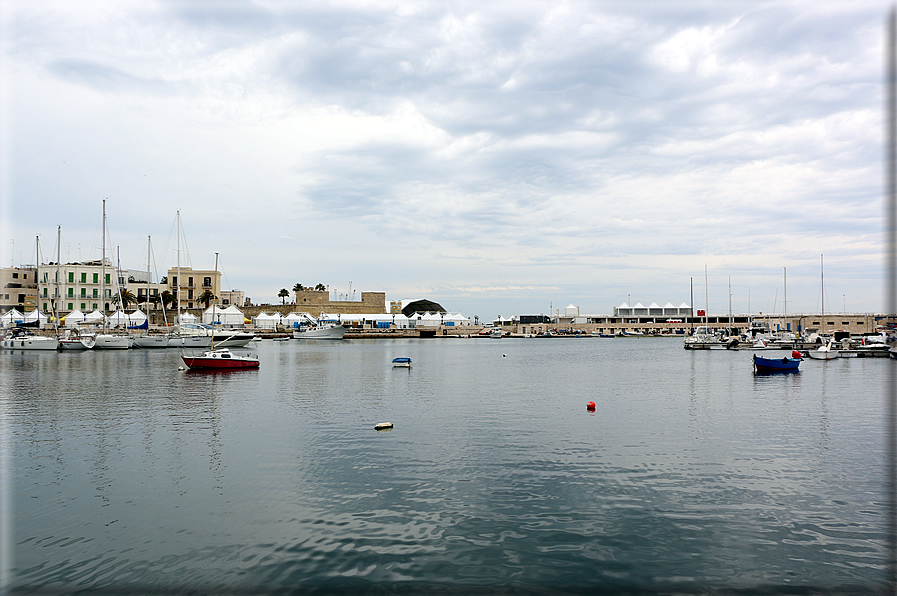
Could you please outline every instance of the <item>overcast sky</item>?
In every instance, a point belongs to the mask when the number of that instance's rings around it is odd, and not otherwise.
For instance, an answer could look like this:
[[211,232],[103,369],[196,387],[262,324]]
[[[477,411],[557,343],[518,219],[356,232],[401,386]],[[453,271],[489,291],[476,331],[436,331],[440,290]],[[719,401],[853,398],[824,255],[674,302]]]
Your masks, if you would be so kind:
[[2,248],[3,266],[34,262],[35,236],[40,235],[44,261],[55,260],[56,227],[61,224],[63,262],[100,257],[102,198],[107,197],[108,228],[125,268],[146,269],[147,237],[151,235],[159,273],[176,264],[174,221],[180,209],[192,267],[212,269],[218,251],[227,289],[243,289],[255,303],[280,303],[279,289],[321,283],[341,291],[386,291],[388,299],[427,298],[470,317],[546,313],[573,303],[584,313],[608,313],[623,301],[691,303],[704,308],[706,266],[710,311],[728,312],[729,281],[734,312],[781,312],[786,269],[788,312],[820,312],[820,254],[825,264],[825,311],[882,311],[882,87],[885,2],[466,2],[43,2],[4,0],[0,5],[2,52]]

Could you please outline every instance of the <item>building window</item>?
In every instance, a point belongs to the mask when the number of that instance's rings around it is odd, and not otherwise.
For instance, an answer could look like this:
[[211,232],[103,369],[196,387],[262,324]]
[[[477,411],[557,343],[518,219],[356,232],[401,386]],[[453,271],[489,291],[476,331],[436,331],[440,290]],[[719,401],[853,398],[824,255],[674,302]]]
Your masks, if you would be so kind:
[[111,274],[105,274],[105,283],[108,284],[110,283],[111,278]]
[[178,277],[176,276],[172,276],[172,280],[171,285],[176,287],[178,284]]
[[211,288],[212,286],[211,277],[204,277],[203,283],[203,287],[206,288]]
[[192,276],[189,276],[188,279],[188,287],[192,287],[194,283],[194,280]]
[[68,310],[71,311],[73,310],[73,303],[68,303]]
[[[188,300],[192,300],[194,297],[193,293],[193,289],[189,289],[188,292]],[[192,306],[191,307],[192,309]]]
[[80,308],[82,311],[86,309],[86,303],[81,303],[80,306]]
[[13,279],[18,279],[18,273],[13,273],[12,275]]
[[849,326],[850,324],[850,322],[848,321],[843,321],[842,324],[844,326]]
[[48,310],[47,305],[47,303],[44,303],[43,306],[43,310],[46,311]]
[[68,282],[70,283],[74,283],[74,272],[69,272],[68,275]]
[[73,297],[74,295],[74,288],[70,287],[68,289],[68,297]]
[[43,290],[43,294],[45,298],[47,295],[47,289],[46,286]]
[[814,325],[818,325],[821,323],[818,321],[813,321],[812,324]]
[[86,288],[81,287],[81,297],[86,297]]
[[99,274],[97,273],[93,273],[92,276],[93,282],[94,284],[99,283]]
[[81,275],[81,283],[86,283],[87,281],[87,274],[86,272],[82,272]]

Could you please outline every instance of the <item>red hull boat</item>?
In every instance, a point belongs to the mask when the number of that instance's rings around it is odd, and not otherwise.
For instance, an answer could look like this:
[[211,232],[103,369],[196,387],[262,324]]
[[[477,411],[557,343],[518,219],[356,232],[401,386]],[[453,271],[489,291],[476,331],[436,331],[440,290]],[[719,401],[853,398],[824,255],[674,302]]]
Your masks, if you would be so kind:
[[192,355],[182,355],[182,358],[187,367],[191,369],[238,369],[259,368],[259,361],[257,357],[250,354],[244,355],[233,354],[228,348],[222,348],[207,351],[198,356]]

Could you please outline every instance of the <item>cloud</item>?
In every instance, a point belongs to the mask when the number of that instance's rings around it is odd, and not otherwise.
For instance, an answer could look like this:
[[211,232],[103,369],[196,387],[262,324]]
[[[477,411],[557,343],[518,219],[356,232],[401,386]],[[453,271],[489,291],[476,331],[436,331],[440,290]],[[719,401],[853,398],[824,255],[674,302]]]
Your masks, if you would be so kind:
[[[788,263],[811,270],[819,251],[832,252],[833,284],[842,258],[844,277],[860,275],[874,296],[880,274],[875,258],[880,232],[881,36],[886,5],[876,2],[703,3],[377,3],[346,1],[322,4],[259,2],[202,3],[162,1],[130,5],[13,2],[3,15],[5,115],[4,209],[14,230],[32,225],[24,205],[37,199],[49,212],[65,213],[68,237],[90,236],[100,196],[109,196],[124,257],[139,260],[146,234],[164,235],[176,208],[193,224],[191,246],[224,253],[220,238],[241,238],[229,262],[229,278],[252,295],[275,291],[302,272],[327,284],[350,278],[370,289],[387,288],[401,297],[427,288],[498,311],[486,288],[513,289],[503,297],[523,311],[528,290],[536,302],[569,302],[574,295],[599,306],[618,303],[623,286],[671,288],[657,293],[678,304],[684,280],[709,263],[756,282],[756,292],[775,293],[774,283],[756,272]],[[134,217],[131,205],[152,205],[146,216]],[[864,308],[874,310],[881,300],[869,297]],[[214,226],[198,224],[213,213]]]

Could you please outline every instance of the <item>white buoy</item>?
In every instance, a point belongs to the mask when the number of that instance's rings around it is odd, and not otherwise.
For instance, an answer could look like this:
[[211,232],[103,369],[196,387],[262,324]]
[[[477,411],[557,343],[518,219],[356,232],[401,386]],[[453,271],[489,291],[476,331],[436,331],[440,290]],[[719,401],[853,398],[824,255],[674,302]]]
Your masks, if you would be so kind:
[[374,429],[378,431],[385,430],[390,430],[394,427],[393,423],[389,422],[382,422],[384,423],[379,423],[375,425]]

